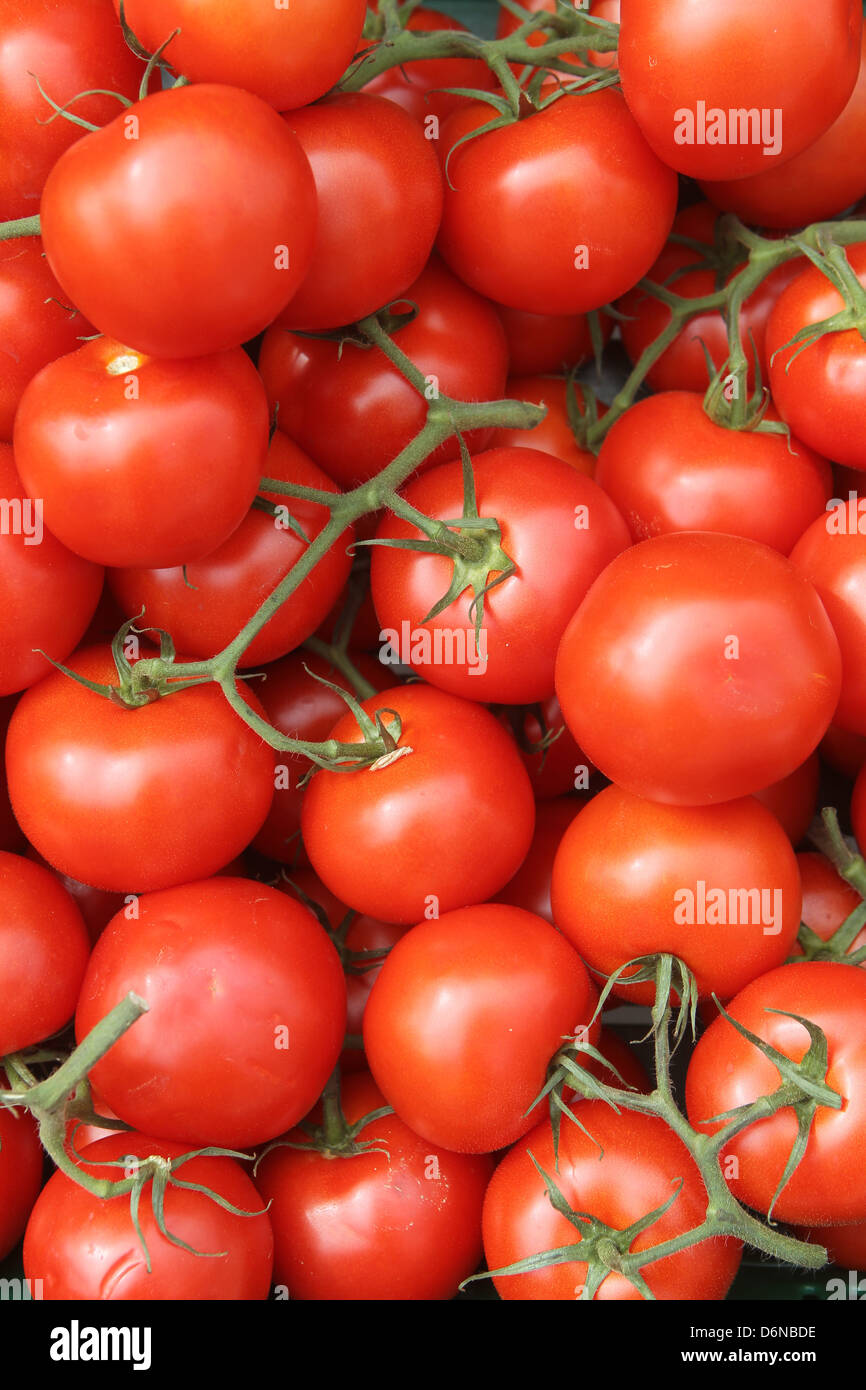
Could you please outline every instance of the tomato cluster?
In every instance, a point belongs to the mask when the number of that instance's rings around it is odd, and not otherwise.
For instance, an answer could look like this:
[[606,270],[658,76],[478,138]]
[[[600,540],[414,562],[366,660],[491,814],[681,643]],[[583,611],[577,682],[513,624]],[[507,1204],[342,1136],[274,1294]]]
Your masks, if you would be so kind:
[[[0,726],[0,1261],[23,1240],[24,1273],[52,1300],[195,1299],[452,1299],[483,1263],[503,1300],[724,1299],[748,1245],[792,1263],[866,1260],[866,907],[866,531],[866,221],[866,66],[860,1],[602,0],[572,8],[547,0],[502,9],[497,40],[483,45],[455,17],[411,3],[226,0],[0,0]],[[669,1076],[668,1024],[698,1007],[678,1111]],[[622,1006],[653,1010],[654,1078],[624,1040]],[[812,821],[826,790],[840,805]]]

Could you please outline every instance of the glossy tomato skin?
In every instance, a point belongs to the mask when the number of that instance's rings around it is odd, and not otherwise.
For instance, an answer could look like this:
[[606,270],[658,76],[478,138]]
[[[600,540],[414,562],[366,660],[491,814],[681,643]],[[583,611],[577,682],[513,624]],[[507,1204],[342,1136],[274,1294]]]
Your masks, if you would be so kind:
[[316,1102],[343,1044],[347,993],[337,951],[312,913],[277,890],[251,880],[218,877],[141,897],[137,921],[119,912],[97,942],[83,985],[75,1022],[79,1040],[132,989],[151,1007],[92,1069],[93,1085],[121,1119],[194,1146],[212,1144],[242,1149],[270,1140],[299,1121]]
[[804,763],[787,777],[753,794],[764,805],[769,809],[782,826],[794,847],[804,838],[816,812],[820,775],[820,761],[817,753],[813,753]]
[[539,918],[516,907],[489,903],[445,914],[414,927],[392,950],[371,992],[364,1019],[365,1052],[375,1081],[402,1120],[429,1142],[462,1153],[489,1153],[514,1142],[543,1116],[546,1102],[532,1106],[543,1086],[548,1063],[569,1035],[589,1024],[598,996],[581,960],[565,939]]
[[[596,309],[625,291],[650,268],[671,228],[676,204],[676,178],[650,151],[618,93],[608,89],[587,95],[567,96],[528,118],[480,136],[454,149],[460,139],[489,121],[490,106],[478,103],[454,114],[443,127],[439,143],[443,160],[452,150],[438,247],[459,278],[497,302],[536,314],[570,314]],[[617,148],[616,165],[610,159],[610,149]]]
[[0,66],[0,221],[38,214],[41,191],[53,164],[71,144],[83,137],[82,128],[62,118],[50,120],[51,106],[40,93],[35,77],[59,106],[81,93],[93,93],[74,103],[74,114],[98,126],[116,117],[119,103],[105,92],[116,91],[130,99],[136,98],[145,67],[128,48],[111,8],[100,0],[69,0],[59,6],[55,0],[4,0],[0,7],[0,32],[3,36]]
[[90,942],[81,914],[50,870],[12,853],[0,852],[0,907],[3,913],[0,928],[0,1056],[28,1048],[60,1031],[73,1015],[90,951]]
[[[377,1140],[385,1150],[343,1158],[279,1147],[267,1155],[257,1172],[256,1186],[269,1207],[275,1238],[275,1282],[287,1286],[289,1297],[305,1300],[446,1300],[455,1296],[459,1283],[476,1269],[481,1257],[481,1209],[494,1161],[487,1155],[457,1154],[433,1147],[393,1114],[372,1122],[359,1133],[360,1142]],[[345,1081],[340,1097],[349,1124],[387,1103],[366,1072]],[[290,1138],[303,1142],[306,1136],[298,1130]]]
[[[273,793],[273,750],[235,714],[216,685],[209,684],[178,691],[132,711],[92,692],[60,671],[53,671],[18,703],[11,721],[6,746],[7,775],[13,809],[28,839],[58,871],[96,887],[124,893],[167,887],[217,871],[245,847],[264,821]],[[96,683],[117,685],[117,675],[108,647],[81,650],[71,660],[72,669]],[[254,696],[245,690],[243,696],[257,713],[263,714]]]
[[50,870],[64,888],[81,914],[91,943],[95,943],[104,928],[117,912],[129,904],[130,895],[98,889],[55,870],[33,846],[26,846],[26,856],[30,861]]
[[[683,1144],[665,1122],[654,1116],[614,1111],[602,1101],[581,1101],[577,1112],[589,1135],[565,1119],[561,1127],[558,1170],[549,1121],[541,1123],[508,1153],[496,1170],[485,1198],[483,1221],[485,1257],[489,1268],[496,1270],[537,1252],[573,1244],[580,1239],[579,1230],[553,1208],[530,1153],[558,1187],[573,1208],[587,1212],[614,1228],[623,1229],[669,1200],[673,1182],[683,1179],[675,1203],[632,1242],[631,1250],[642,1251],[702,1224],[708,1200],[699,1170]],[[743,1246],[735,1240],[716,1238],[644,1266],[642,1274],[657,1300],[718,1300],[724,1297],[738,1269]],[[497,1292],[505,1300],[575,1300],[586,1281],[587,1264],[576,1261],[551,1265],[528,1274],[494,1277]],[[610,1273],[593,1296],[597,1300],[638,1301],[643,1297],[623,1275]]]
[[[807,1030],[784,1012],[808,1019],[822,1029],[828,1040],[827,1085],[842,1097],[842,1109],[817,1108],[803,1157],[773,1207],[774,1219],[800,1224],[833,1225],[866,1220],[866,1192],[862,1156],[866,1125],[866,1088],[862,1085],[866,1058],[866,974],[858,968],[833,962],[787,964],[752,981],[728,1006],[730,1016],[794,1061],[803,1058],[810,1044]],[[698,1041],[686,1077],[686,1104],[691,1123],[712,1133],[720,1125],[701,1122],[775,1091],[781,1082],[778,1068],[719,1015]],[[741,1132],[722,1151],[722,1168],[729,1157],[737,1158],[736,1172],[730,1163],[729,1185],[737,1198],[761,1213],[767,1213],[798,1132],[795,1111],[787,1107]]]
[[[445,58],[407,62],[399,68],[388,69],[365,85],[365,92],[386,97],[401,106],[423,125],[431,115],[441,122],[454,110],[468,100],[443,88],[494,89],[497,81],[486,63],[472,58]],[[419,7],[412,12],[405,24],[407,30],[420,33],[451,31],[467,32],[465,26],[455,19],[436,10]],[[378,10],[378,3],[370,7]]]
[[[866,447],[864,443],[864,397],[866,393],[866,345],[856,329],[828,333],[800,351],[802,345],[786,346],[803,327],[821,322],[843,308],[842,296],[818,268],[811,266],[798,276],[779,298],[768,324],[767,345],[770,356],[770,389],[777,409],[794,433],[808,445],[840,463],[858,469],[866,469]],[[866,285],[866,242],[846,248],[848,261],[862,283]]]
[[433,146],[413,118],[386,98],[362,93],[340,93],[284,117],[308,158],[314,176],[318,206],[318,225],[312,261],[300,287],[276,321],[289,329],[330,329],[362,319],[402,295],[417,278],[429,257],[440,221],[442,206],[442,180]]
[[[0,1260],[4,1259],[17,1244],[23,1233],[32,1208],[38,1196],[43,1181],[43,1153],[35,1121],[27,1111],[10,1109],[0,1104]],[[0,1087],[0,1091],[7,1089],[5,1082]]]
[[[282,111],[316,101],[341,78],[360,44],[365,12],[365,0],[332,0],[325,17],[314,0],[292,0],[292,4],[261,4],[254,0],[223,0],[203,6],[195,0],[126,0],[125,17],[134,34],[153,53],[177,27],[181,31],[164,49],[164,58],[193,82],[223,83],[248,90]],[[119,0],[114,0],[115,10],[119,10]]]
[[829,462],[797,440],[784,435],[727,429],[711,420],[704,411],[702,395],[684,392],[664,392],[636,402],[610,429],[601,447],[594,476],[625,518],[635,540],[682,530],[716,531],[760,541],[787,556],[807,526],[823,513],[833,484]]
[[[275,325],[265,334],[258,362],[271,409],[278,405],[280,426],[342,487],[349,488],[376,475],[419,433],[425,423],[427,403],[378,349],[293,334]],[[417,318],[392,334],[399,347],[429,380],[434,378],[440,392],[461,400],[497,400],[505,394],[508,348],[496,308],[459,282],[435,256],[392,309],[399,314],[417,305]],[[425,461],[425,468],[460,454],[457,440],[452,437]],[[490,429],[467,432],[464,437],[469,450],[482,450],[490,440]]]
[[[110,571],[109,581],[120,606],[130,618],[145,609],[148,622],[169,631],[177,645],[188,657],[208,659],[227,646],[305,552],[308,545],[289,526],[286,509],[312,543],[329,519],[326,507],[277,494],[262,494],[283,510],[275,515],[252,507],[234,532],[217,549],[184,567],[179,565],[166,569],[127,567]],[[240,665],[248,669],[284,656],[311,635],[327,615],[348,577],[352,561],[346,552],[355,534],[351,526],[340,536],[244,651]],[[267,476],[330,492],[338,491],[333,483],[309,457],[278,429],[273,435],[266,458]]]
[[48,178],[41,203],[42,235],[50,266],[63,288],[100,331],[144,353],[168,357],[191,357],[235,347],[264,329],[295,292],[311,262],[317,220],[315,187],[307,159],[281,118],[259,98],[235,88],[202,83],[155,93],[86,137],[61,156]]
[[677,805],[709,804],[756,792],[794,771],[813,751],[832,719],[842,682],[839,645],[815,590],[784,557],[754,541],[712,533],[684,532],[640,542],[611,563],[592,588],[566,630],[557,657],[556,688],[566,722],[588,757],[609,779],[638,795]]
[[496,901],[523,908],[555,926],[551,904],[551,879],[556,853],[566,831],[587,801],[586,797],[562,796],[539,802],[536,811],[536,826],[531,845],[523,863],[514,876],[496,896]]
[[[475,455],[473,468],[479,517],[493,517],[501,524],[502,548],[518,568],[485,596],[480,649],[476,647],[472,594],[468,589],[426,624],[423,620],[448,589],[454,567],[446,556],[378,546],[373,547],[370,588],[383,632],[395,633],[402,649],[406,646],[413,669],[439,688],[471,698],[512,704],[543,700],[553,694],[555,649],[569,620],[595,578],[628,544],[628,531],[614,504],[594,483],[569,464],[534,449],[506,447]],[[446,520],[461,517],[463,498],[462,465],[457,461],[439,466],[403,489],[405,500],[430,517]],[[388,513],[379,526],[378,539],[417,539],[420,535],[411,524]],[[455,633],[463,640],[452,647]]]
[[[696,975],[699,993],[728,999],[757,975],[784,962],[800,923],[801,887],[793,848],[775,817],[752,797],[706,807],[665,806],[642,799],[611,785],[597,795],[565,831],[554,861],[551,895],[554,922],[593,969],[606,976],[637,956],[663,951],[681,957]],[[632,1002],[651,1003],[655,994],[653,983],[617,986],[617,992]],[[750,890],[760,891],[760,901],[741,897]]]
[[45,366],[27,387],[16,415],[14,442],[16,466],[31,498],[41,498],[46,525],[71,551],[99,564],[165,567],[194,561],[218,547],[242,522],[256,494],[267,456],[269,417],[264,387],[248,356],[240,347],[196,359],[154,359],[131,351],[104,336]]
[[[523,377],[565,371],[590,359],[593,353],[588,321],[585,315],[533,314],[499,304],[498,311],[505,330],[509,352],[511,375]],[[612,333],[613,322],[607,315],[601,315],[600,322],[603,343],[607,341]]]
[[860,518],[846,503],[817,518],[806,530],[791,551],[791,561],[815,587],[827,612],[839,642],[842,654],[842,688],[834,719],[834,725],[853,733],[866,735],[866,519],[861,534],[858,528]]
[[[758,13],[749,0],[703,0],[699,6],[680,0],[661,7],[652,0],[628,0],[623,6],[618,52],[623,92],[633,115],[653,150],[672,168],[697,179],[724,179],[754,175],[799,153],[822,135],[844,108],[854,88],[859,67],[862,11],[857,0],[828,0],[818,17],[808,0],[767,0]],[[755,109],[774,119],[758,141],[751,130],[747,139],[724,124],[719,141],[711,122],[705,127],[700,110]],[[691,131],[682,118],[688,111],[695,120]]]
[[[43,1190],[28,1224],[23,1251],[26,1278],[42,1281],[42,1297],[48,1301],[110,1301],[265,1300],[269,1293],[273,1260],[273,1235],[268,1217],[248,1175],[237,1160],[224,1157],[192,1158],[178,1170],[178,1180],[206,1187],[247,1215],[228,1211],[204,1193],[168,1186],[163,1213],[168,1232],[211,1258],[202,1258],[168,1241],[158,1230],[151,1206],[151,1183],[144,1188],[138,1214],[152,1264],[151,1273],[131,1219],[128,1195],[102,1200],[57,1171]],[[81,1165],[93,1177],[123,1179],[125,1167],[107,1168],[96,1165],[158,1155],[170,1160],[190,1151],[189,1145],[133,1132],[106,1137],[86,1146]]]
[[0,494],[9,506],[9,518],[0,539],[0,610],[3,616],[0,626],[0,696],[23,690],[42,679],[51,669],[47,658],[64,662],[84,633],[96,609],[102,590],[104,569],[72,553],[44,528],[40,507],[29,502],[15,468],[12,446],[0,443]]
[[[302,835],[313,868],[338,899],[381,920],[409,924],[419,922],[432,907],[442,913],[490,898],[511,878],[527,852],[534,827],[535,805],[529,780],[512,740],[493,715],[477,704],[419,684],[389,689],[363,703],[368,714],[393,709],[402,721],[400,744],[413,751],[376,770],[317,772],[307,788],[302,809]],[[362,741],[355,716],[347,713],[334,727],[330,736],[342,743]]]
[[[578,445],[568,417],[568,383],[564,378],[548,377],[538,375],[529,377],[510,377],[506,385],[506,397],[546,406],[547,413],[542,421],[532,429],[523,430],[500,428],[494,430],[491,442],[493,447],[524,447],[551,454],[569,463],[580,473],[593,478],[596,465],[594,453]],[[579,386],[576,390],[576,404],[580,414],[584,414],[584,402]],[[605,413],[602,405],[600,414]]]
[[[860,895],[837,871],[830,861],[821,854],[810,851],[797,854],[803,893],[802,922],[824,941],[829,941],[848,916],[863,902]],[[856,952],[866,945],[866,926],[852,943],[849,949]],[[802,955],[802,947],[796,942],[791,954]]]

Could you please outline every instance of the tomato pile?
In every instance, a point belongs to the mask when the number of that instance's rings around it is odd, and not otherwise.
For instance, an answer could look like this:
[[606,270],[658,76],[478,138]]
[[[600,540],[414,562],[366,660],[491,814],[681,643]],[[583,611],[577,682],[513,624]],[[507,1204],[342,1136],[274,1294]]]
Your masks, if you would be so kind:
[[[866,70],[861,0],[503,1],[495,40],[416,0],[218,0],[0,0],[0,716],[6,745],[0,800],[0,1260],[23,1248],[23,1278],[47,1300],[445,1300],[486,1279],[503,1300],[724,1300],[748,1251],[797,1268],[866,1262],[866,782],[866,216]],[[638,1057],[622,1028],[645,1018],[649,1044]]]

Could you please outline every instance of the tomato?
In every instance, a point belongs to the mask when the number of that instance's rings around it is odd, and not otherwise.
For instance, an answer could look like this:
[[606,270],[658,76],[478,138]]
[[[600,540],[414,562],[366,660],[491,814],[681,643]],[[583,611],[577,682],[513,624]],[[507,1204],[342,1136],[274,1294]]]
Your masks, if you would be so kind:
[[[263,4],[258,0],[228,0],[202,5],[199,0],[125,0],[125,19],[141,43],[152,53],[178,28],[180,32],[163,51],[165,59],[192,81],[224,83],[249,90],[281,111],[305,105],[324,95],[341,78],[359,46],[366,10],[364,0],[330,0],[325,15],[315,0]],[[119,11],[119,0],[114,0],[114,8]]]
[[[578,445],[568,417],[568,382],[564,379],[537,375],[523,378],[511,377],[506,384],[505,393],[507,397],[545,405],[548,413],[535,428],[525,430],[498,428],[493,432],[492,447],[524,447],[548,453],[569,463],[581,473],[592,478],[597,463],[592,452]],[[580,388],[576,387],[576,402],[580,415],[585,413],[585,405]],[[602,405],[600,413],[605,413]]]
[[[24,849],[24,837],[16,820],[9,801],[6,776],[5,759],[0,759],[0,850],[18,852]],[[9,722],[16,703],[15,697],[1,697],[0,702],[0,745],[4,746]]]
[[[795,856],[785,833],[772,814],[750,797],[714,806],[686,807],[659,805],[610,785],[595,797],[565,831],[554,860],[551,895],[554,922],[592,969],[607,977],[631,958],[663,951],[681,957],[695,974],[700,994],[729,998],[751,980],[786,960],[800,924],[801,889]],[[617,993],[632,1002],[651,1003],[655,996],[653,983],[616,986]]]
[[97,606],[102,589],[104,569],[73,554],[44,528],[41,506],[27,498],[15,468],[11,446],[0,443],[0,496],[4,501],[0,513],[0,610],[4,616],[0,630],[0,696],[20,691],[42,678],[50,669],[48,658],[63,662],[83,635]]
[[[619,24],[621,15],[621,0],[590,0],[589,9],[589,14],[599,19]],[[587,61],[594,66],[603,67],[616,67],[618,60],[617,50],[601,52],[590,50],[586,54]]]
[[2,851],[0,863],[0,1057],[33,1046],[61,1030],[73,1014],[91,947],[81,914],[50,871],[19,856]]
[[[537,315],[500,305],[498,311],[505,330],[509,350],[511,374],[521,377],[565,371],[590,359],[593,351],[588,321],[586,315]],[[609,341],[614,323],[607,315],[600,315],[602,342]]]
[[749,178],[702,184],[702,191],[719,208],[736,213],[743,221],[765,227],[786,229],[828,219],[842,212],[866,193],[866,63],[862,60],[866,47],[865,29],[861,44],[861,62],[856,84],[847,104],[833,123],[798,155]]
[[822,759],[836,771],[850,780],[855,779],[866,758],[866,737],[848,732],[838,728],[835,724],[831,724],[820,744],[819,751]]
[[[840,876],[833,865],[820,853],[804,852],[797,855],[803,891],[802,922],[823,940],[828,941],[847,918],[862,902],[860,895],[847,881]],[[866,926],[848,949],[855,951],[866,945]],[[795,955],[803,954],[797,942],[794,948]]]
[[26,858],[50,870],[67,892],[81,914],[91,943],[95,942],[113,916],[127,905],[129,895],[98,889],[55,870],[32,845],[26,848]]
[[[365,92],[383,96],[400,105],[417,120],[425,124],[431,116],[437,121],[443,121],[452,111],[465,104],[467,99],[450,93],[447,88],[493,89],[497,81],[485,62],[470,58],[445,58],[410,61],[397,68],[388,69],[366,84]],[[421,6],[413,11],[404,25],[409,32],[429,33],[448,31],[467,32],[465,26],[451,16]],[[431,123],[427,128],[433,131],[437,128]]]
[[120,104],[104,92],[117,91],[129,98],[136,98],[145,66],[130,52],[108,4],[99,0],[1,0],[0,19],[0,221],[39,213],[39,198],[49,170],[62,153],[83,135],[80,127],[64,119],[51,119],[52,107],[40,94],[36,78],[57,106],[65,104],[80,93],[90,93],[71,108],[74,114],[98,126],[116,117]]
[[782,826],[792,843],[796,846],[806,835],[816,811],[819,787],[820,765],[817,753],[813,753],[803,764],[786,777],[754,794],[772,813]]
[[[131,711],[88,689],[58,670],[52,672],[19,701],[10,723],[6,747],[7,776],[13,809],[27,837],[56,870],[96,887],[123,893],[166,887],[215,872],[248,844],[263,822],[273,794],[273,750],[238,717],[215,684],[196,685]],[[117,686],[117,674],[108,648],[82,650],[71,660],[72,669],[94,682]],[[256,712],[263,713],[254,696],[244,690],[244,698]]]
[[[83,1122],[70,1115],[67,1122],[64,1147],[67,1154],[77,1162],[83,1149],[95,1141],[123,1132],[96,1122]],[[103,1120],[118,1118],[105,1101],[91,1092],[91,1103],[94,1113]]]
[[814,520],[791,551],[791,561],[816,589],[831,621],[842,651],[842,689],[833,720],[837,727],[866,736],[866,520],[861,534],[858,528],[859,514],[843,503]]
[[[273,1258],[273,1234],[256,1189],[238,1161],[227,1157],[196,1157],[177,1170],[177,1182],[205,1187],[238,1210],[233,1212],[203,1192],[170,1184],[164,1196],[164,1229],[192,1249],[185,1249],[160,1234],[152,1210],[150,1181],[143,1188],[138,1215],[153,1270],[148,1274],[145,1254],[131,1219],[129,1195],[106,1200],[94,1195],[61,1172],[56,1172],[43,1190],[28,1223],[24,1246],[24,1272],[30,1281],[42,1280],[42,1297],[48,1301],[80,1300],[107,1301],[265,1300],[269,1293]],[[80,1166],[94,1177],[122,1180],[133,1164],[110,1169],[99,1165],[158,1155],[170,1160],[190,1151],[188,1145],[136,1133],[123,1133],[88,1144]]]
[[[565,96],[540,112],[454,147],[465,135],[490,121],[490,106],[478,102],[454,114],[443,127],[440,140],[442,159],[451,151],[438,249],[457,275],[474,288],[501,304],[538,314],[567,314],[594,310],[628,289],[651,266],[671,228],[676,202],[676,178],[649,150],[619,94],[608,88],[591,94]],[[616,148],[616,164],[609,155]]]
[[[537,800],[559,797],[573,790],[586,790],[593,768],[566,727],[556,695],[531,707],[507,706],[500,710],[501,721],[510,728],[516,739]],[[540,748],[543,738],[556,735],[546,748]]]
[[[481,1257],[481,1215],[484,1193],[494,1164],[488,1156],[450,1153],[420,1138],[396,1115],[387,1115],[360,1130],[359,1142],[381,1141],[381,1149],[348,1157],[279,1147],[268,1154],[257,1171],[256,1186],[269,1206],[275,1239],[275,1281],[286,1286],[289,1297],[307,1300],[445,1300],[455,1296],[459,1283],[476,1269]],[[345,1082],[340,1099],[349,1124],[387,1103],[369,1076],[363,1073]],[[295,1130],[291,1140],[305,1142],[304,1132]]]
[[[329,520],[325,507],[277,494],[263,494],[279,508],[275,516],[253,507],[238,527],[216,550],[189,565],[162,569],[124,568],[110,572],[110,585],[123,610],[131,617],[145,609],[147,622],[170,631],[177,645],[188,657],[209,658],[227,646],[309,548],[290,526],[290,518],[298,523],[311,543]],[[246,669],[285,655],[312,634],[329,611],[348,577],[351,562],[346,550],[353,538],[353,529],[348,527],[244,651],[241,663]],[[279,429],[274,433],[265,462],[267,476],[330,492],[338,491],[329,478]]]
[[[277,404],[279,425],[342,487],[349,488],[374,476],[410,442],[426,422],[427,403],[378,349],[289,333],[275,325],[264,337],[258,364],[272,409]],[[495,308],[462,284],[434,257],[394,307],[396,313],[408,311],[412,302],[418,307],[417,317],[393,335],[399,346],[439,392],[464,400],[501,399],[505,393],[507,350],[502,327]],[[454,437],[428,458],[426,466],[456,456],[460,449]],[[490,429],[466,433],[467,448],[482,449],[490,441]]]
[[[484,1204],[483,1229],[485,1256],[489,1268],[495,1270],[542,1251],[573,1245],[582,1238],[578,1229],[554,1209],[530,1154],[555,1183],[573,1209],[588,1213],[616,1230],[622,1230],[669,1201],[676,1182],[683,1183],[668,1210],[631,1241],[630,1250],[639,1253],[701,1225],[708,1201],[701,1174],[682,1142],[660,1118],[625,1112],[617,1113],[601,1101],[583,1101],[577,1111],[588,1134],[566,1119],[561,1126],[558,1172],[550,1122],[541,1123],[505,1157],[492,1178]],[[741,1261],[741,1243],[716,1237],[644,1266],[641,1273],[656,1299],[698,1301],[723,1299]],[[505,1300],[573,1300],[581,1295],[587,1276],[587,1263],[575,1260],[552,1264],[530,1273],[493,1278],[497,1291]],[[610,1272],[594,1295],[596,1301],[638,1301],[643,1297],[623,1274]]]
[[[382,767],[349,771],[318,771],[306,790],[302,810],[302,835],[313,869],[340,901],[383,921],[414,924],[432,910],[442,913],[490,898],[511,878],[525,856],[532,836],[535,812],[531,786],[513,741],[492,714],[477,704],[419,684],[389,689],[362,704],[367,712],[395,710],[402,722],[400,745],[413,751]],[[363,741],[355,716],[346,713],[329,735],[342,743]]]
[[154,93],[80,141],[57,160],[47,181],[41,203],[42,236],[51,269],[66,292],[101,332],[143,353],[171,357],[197,356],[234,347],[264,329],[295,292],[310,265],[316,231],[316,190],[306,157],[281,118],[259,98],[233,87],[200,84]]
[[312,262],[300,288],[278,318],[280,326],[292,329],[330,329],[359,320],[400,297],[418,277],[428,259],[438,229],[442,206],[442,181],[434,151],[415,120],[388,99],[363,93],[344,93],[327,97],[317,104],[284,117],[311,163],[318,201],[318,225]]
[[[18,1243],[42,1185],[43,1169],[43,1153],[36,1124],[30,1114],[23,1110],[13,1110],[0,1103],[0,1260],[4,1259]],[[0,1086],[0,1092],[6,1089],[5,1080]]]
[[524,909],[555,925],[551,905],[551,878],[555,856],[564,834],[585,803],[585,797],[560,796],[552,799],[539,802],[536,811],[536,827],[529,850],[523,863],[514,876],[496,896],[496,901]]
[[820,1227],[814,1232],[809,1228],[797,1228],[794,1233],[799,1239],[810,1240],[827,1248],[830,1262],[840,1267],[855,1270],[866,1269],[866,1223],[856,1223],[848,1226]]
[[[773,1219],[800,1224],[833,1225],[866,1220],[866,1177],[862,1162],[866,1123],[866,974],[854,966],[824,962],[783,965],[751,982],[728,1006],[729,1015],[784,1055],[797,1062],[806,1054],[810,1041],[806,1028],[785,1012],[810,1020],[824,1032],[828,1045],[827,1085],[842,1097],[842,1108],[817,1107],[804,1155],[773,1207]],[[778,1068],[719,1015],[698,1041],[690,1063],[686,1081],[686,1103],[691,1123],[712,1133],[721,1126],[703,1122],[776,1090],[782,1082]],[[797,1116],[789,1106],[757,1122],[732,1139],[722,1153],[722,1168],[736,1197],[758,1212],[767,1213],[797,1135]]]
[[532,1105],[544,1085],[548,1063],[567,1037],[589,1023],[597,996],[584,966],[566,940],[541,919],[518,908],[490,903],[448,913],[413,928],[391,951],[371,992],[364,1020],[364,1040],[370,1071],[388,1102],[415,1133],[435,1145],[463,1153],[487,1153],[513,1143],[536,1124],[545,1111],[546,1101]]
[[[776,407],[793,432],[808,445],[840,463],[866,469],[866,447],[864,443],[864,392],[866,388],[866,344],[856,329],[827,333],[809,346],[786,346],[802,328],[824,321],[844,307],[841,295],[817,267],[812,266],[799,275],[778,299],[767,328],[767,345],[771,360],[770,387]],[[866,286],[866,242],[845,249],[848,261],[862,283]]]
[[93,1086],[120,1118],[131,1125],[191,1144],[247,1148],[271,1139],[299,1121],[314,1104],[334,1066],[344,1038],[346,989],[337,951],[311,912],[275,889],[251,880],[219,877],[142,896],[137,919],[118,913],[97,942],[83,983],[76,1018],[76,1034],[79,1041],[131,990],[143,997],[150,1008],[92,1069]]
[[834,714],[841,683],[839,644],[815,590],[784,557],[752,540],[710,533],[683,532],[644,541],[616,558],[595,583],[564,633],[557,658],[556,689],[567,725],[592,762],[608,777],[629,791],[666,803],[693,805],[727,800],[758,791],[793,772],[812,753]]
[[859,68],[862,12],[859,0],[827,0],[818,16],[809,0],[766,0],[758,10],[750,0],[673,0],[661,7],[656,0],[624,0],[618,50],[622,89],[632,114],[653,150],[671,167],[694,178],[719,180],[757,175],[795,155],[819,138],[840,114],[853,91]]
[[[448,590],[453,571],[452,560],[438,554],[373,546],[370,587],[382,629],[411,667],[440,688],[475,699],[519,703],[545,699],[553,693],[555,648],[574,610],[603,568],[628,545],[628,531],[618,511],[599,487],[569,464],[538,450],[507,447],[475,455],[473,467],[479,517],[499,520],[503,549],[517,569],[484,597],[482,632],[477,647],[472,592],[468,589],[427,623],[425,617]],[[442,465],[408,484],[401,495],[414,507],[434,519],[459,519],[463,504],[462,465],[457,461]],[[388,513],[378,529],[379,539],[417,539],[419,534],[413,525]]]
[[131,352],[110,338],[101,337],[43,368],[25,390],[15,422],[14,444],[16,465],[30,497],[41,499],[47,527],[75,553],[100,564],[166,567],[196,560],[217,548],[242,522],[256,494],[268,451],[269,407],[256,370],[241,347],[194,359],[157,360]]
[[[618,22],[620,0],[576,0],[575,7],[601,19]],[[582,55],[573,53],[562,55],[565,60],[579,65],[587,60],[597,66],[610,66],[616,63],[616,52],[599,53],[589,50]],[[513,34],[524,20],[502,7],[499,11],[497,25],[497,37],[502,38]],[[522,8],[534,14],[544,11],[554,13],[557,8],[557,0],[520,0]],[[532,47],[537,47],[550,40],[552,30],[546,34],[539,30],[527,36],[525,41]],[[563,81],[569,80],[567,74],[561,73],[558,77]],[[515,71],[522,72],[520,64],[513,64]]]
[[604,1066],[591,1057],[585,1055],[580,1060],[585,1069],[610,1086],[621,1088],[630,1086],[641,1093],[650,1094],[653,1089],[653,1084],[635,1049],[611,1028],[602,1027],[596,1047],[606,1061]]
[[851,802],[851,818],[855,837],[859,846],[866,847],[866,776],[861,765],[860,771],[857,775]]

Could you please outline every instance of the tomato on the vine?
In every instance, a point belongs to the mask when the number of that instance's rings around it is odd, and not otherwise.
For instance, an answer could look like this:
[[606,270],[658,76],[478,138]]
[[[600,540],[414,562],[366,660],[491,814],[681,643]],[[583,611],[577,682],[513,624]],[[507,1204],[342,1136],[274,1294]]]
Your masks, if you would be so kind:
[[843,503],[814,520],[803,533],[790,554],[791,561],[816,589],[831,621],[842,652],[842,688],[833,721],[837,727],[866,736],[866,523],[862,535],[859,529],[860,511]]
[[[23,1109],[11,1109],[0,1103],[0,1262],[4,1259],[18,1243],[41,1188],[43,1177],[43,1153],[36,1124],[31,1115]],[[0,1084],[0,1093],[8,1088],[5,1079]]]

